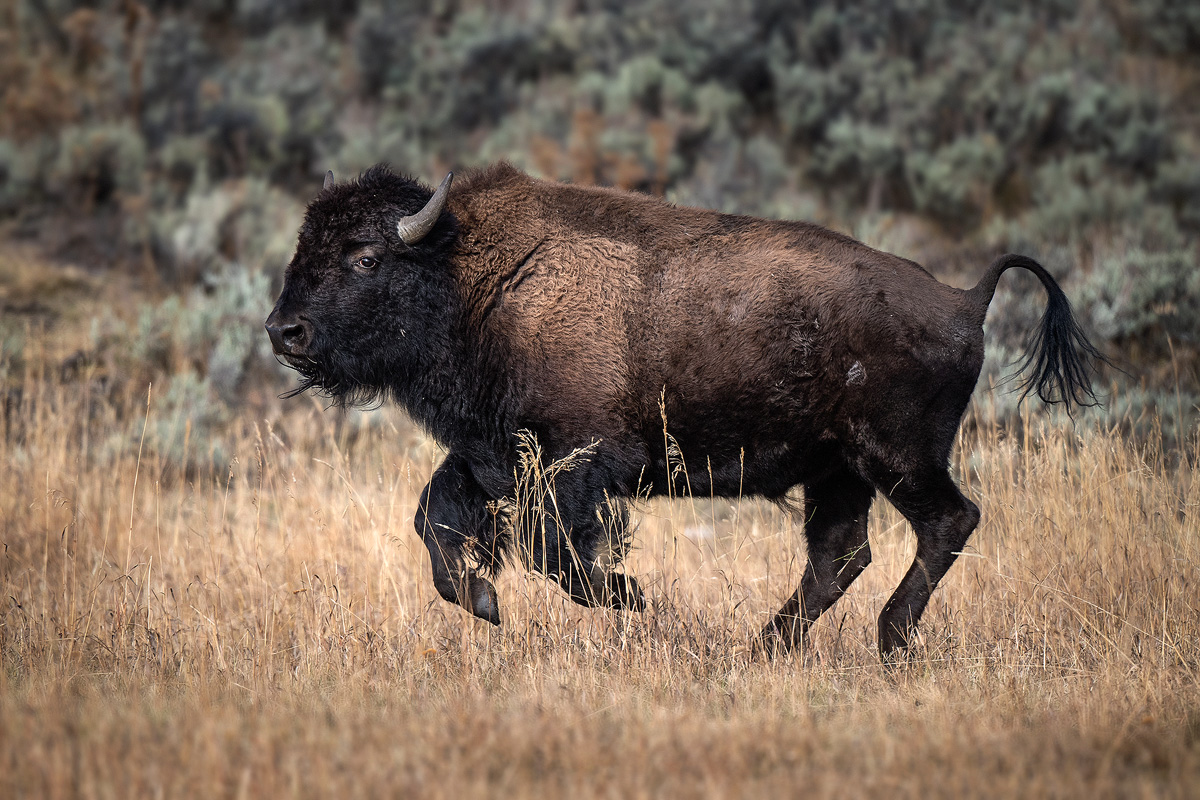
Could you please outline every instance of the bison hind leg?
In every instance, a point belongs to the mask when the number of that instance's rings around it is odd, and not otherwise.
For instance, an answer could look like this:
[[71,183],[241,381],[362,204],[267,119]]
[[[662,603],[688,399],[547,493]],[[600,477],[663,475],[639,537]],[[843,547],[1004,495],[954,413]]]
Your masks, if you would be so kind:
[[805,485],[804,505],[805,535],[807,541],[808,561],[800,586],[763,630],[754,644],[754,651],[768,655],[802,646],[812,623],[841,597],[872,560],[867,534],[867,517],[875,492],[872,486],[848,470],[843,469]]
[[954,562],[980,521],[979,508],[963,495],[946,469],[934,469],[925,473],[908,475],[892,484],[888,491],[888,498],[912,525],[917,538],[917,548],[914,562],[885,606],[879,618],[879,650],[885,662],[895,660],[898,652],[906,648],[932,593]]

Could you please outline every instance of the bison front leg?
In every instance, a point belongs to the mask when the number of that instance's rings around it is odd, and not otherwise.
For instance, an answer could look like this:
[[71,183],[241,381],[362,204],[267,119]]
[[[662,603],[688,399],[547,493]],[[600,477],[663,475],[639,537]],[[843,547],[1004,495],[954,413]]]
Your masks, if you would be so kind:
[[422,494],[414,520],[416,529],[429,552],[434,586],[444,599],[459,605],[476,616],[495,625],[500,625],[498,599],[494,586],[468,565],[464,552],[465,548],[493,541],[491,515],[488,509],[488,498],[472,475],[466,460],[451,453],[435,472]]

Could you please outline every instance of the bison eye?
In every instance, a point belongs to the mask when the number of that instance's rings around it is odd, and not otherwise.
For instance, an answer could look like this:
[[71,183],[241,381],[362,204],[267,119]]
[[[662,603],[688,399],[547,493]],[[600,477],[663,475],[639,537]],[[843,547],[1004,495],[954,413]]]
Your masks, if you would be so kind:
[[356,266],[364,270],[371,270],[377,267],[379,263],[377,259],[370,256],[363,256],[356,262]]

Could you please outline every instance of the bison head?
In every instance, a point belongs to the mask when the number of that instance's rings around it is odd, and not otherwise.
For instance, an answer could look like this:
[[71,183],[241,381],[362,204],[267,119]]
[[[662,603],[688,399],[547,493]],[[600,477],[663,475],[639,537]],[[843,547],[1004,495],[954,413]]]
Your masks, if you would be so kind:
[[300,373],[302,382],[292,395],[313,388],[343,404],[366,402],[398,389],[419,366],[417,358],[436,353],[438,340],[444,338],[451,294],[447,289],[447,259],[457,232],[453,215],[444,212],[452,176],[448,175],[435,192],[380,165],[367,170],[358,180],[336,185],[328,172],[323,190],[308,206],[293,259],[285,270],[283,290],[265,325],[277,357]]

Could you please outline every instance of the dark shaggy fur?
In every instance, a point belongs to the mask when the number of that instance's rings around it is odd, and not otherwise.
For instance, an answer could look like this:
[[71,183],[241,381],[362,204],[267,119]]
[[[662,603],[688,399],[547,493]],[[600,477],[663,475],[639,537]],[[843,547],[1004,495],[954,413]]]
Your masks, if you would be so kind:
[[[450,451],[423,494],[415,523],[431,554],[434,583],[442,596],[498,624],[497,596],[484,574],[499,567],[514,527],[527,565],[553,577],[579,603],[641,609],[643,598],[634,580],[598,567],[598,552],[609,545],[619,560],[629,524],[625,500],[638,492],[765,496],[778,500],[802,484],[810,559],[801,586],[764,631],[764,642],[791,647],[871,561],[865,519],[878,490],[912,522],[918,541],[916,561],[880,615],[880,648],[886,653],[906,643],[931,594],[978,523],[979,510],[961,494],[946,469],[954,438],[983,361],[983,322],[1000,273],[1014,266],[1034,271],[1049,292],[1049,305],[1028,360],[1027,391],[1071,405],[1091,401],[1089,363],[1099,356],[1079,330],[1060,288],[1038,263],[1022,256],[1003,256],[969,292],[943,285],[916,264],[805,222],[775,222],[678,207],[641,195],[537,181],[502,163],[459,182],[432,232],[410,247],[396,233],[397,220],[424,207],[432,191],[381,166],[325,190],[310,204],[281,296],[268,322],[278,353],[302,374],[302,385],[346,403],[393,399]],[[498,509],[518,491],[522,430],[537,437],[542,465],[587,446],[586,456],[554,476],[551,511],[513,526]]]

